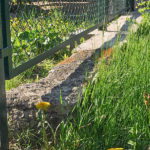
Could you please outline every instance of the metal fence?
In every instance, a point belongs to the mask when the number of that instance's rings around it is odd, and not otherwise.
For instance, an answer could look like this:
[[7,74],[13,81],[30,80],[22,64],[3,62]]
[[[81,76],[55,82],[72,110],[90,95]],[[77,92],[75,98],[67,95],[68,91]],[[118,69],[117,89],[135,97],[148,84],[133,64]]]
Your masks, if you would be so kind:
[[5,80],[10,79],[18,75],[24,71],[40,62],[56,52],[60,50],[64,47],[70,44],[98,27],[103,26],[104,22],[107,23],[109,22],[126,10],[133,9],[134,0],[0,0],[0,146],[1,150],[8,149],[8,142],[7,119],[6,103],[5,84]]

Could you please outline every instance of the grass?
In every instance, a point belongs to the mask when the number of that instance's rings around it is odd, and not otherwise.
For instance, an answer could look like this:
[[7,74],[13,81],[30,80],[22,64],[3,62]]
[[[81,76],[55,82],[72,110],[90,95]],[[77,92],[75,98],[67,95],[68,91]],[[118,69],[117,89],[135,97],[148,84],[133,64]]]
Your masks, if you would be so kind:
[[97,77],[94,82],[90,82],[84,91],[84,95],[83,99],[79,101],[78,105],[76,107],[76,116],[74,120],[63,124],[61,128],[60,143],[56,145],[56,149],[65,149],[78,150],[76,149],[92,150],[99,149],[104,150],[113,147],[122,147],[125,149],[144,150],[146,146],[150,145],[150,127],[149,129],[150,121],[150,115],[148,110],[145,105],[143,96],[144,92],[150,93],[150,34],[144,35],[133,33],[127,38],[127,45],[122,47],[121,48],[117,46],[114,48],[114,52],[111,59],[106,63],[105,59],[101,63],[98,71],[96,75]]
[[[58,135],[52,134],[54,136],[52,144],[49,149],[64,150],[80,150],[78,149],[87,150],[105,150],[109,148],[121,147],[127,150],[143,150],[147,148],[150,144],[150,119],[149,106],[146,106],[144,102],[145,100],[144,95],[143,97],[144,92],[150,94],[150,33],[145,31],[142,23],[136,33],[131,33],[127,38],[127,43],[120,47],[117,43],[115,46],[113,52],[109,60],[101,59],[100,63],[97,67],[98,69],[95,75],[94,80],[89,81],[88,85],[83,89],[83,98],[80,98],[77,104],[72,113],[73,116],[71,120],[63,121],[60,126]],[[26,143],[26,147],[30,148],[36,145],[31,142],[33,135],[30,137],[30,135],[26,137],[30,142]],[[42,145],[42,140],[37,140]],[[26,134],[21,136],[25,137]],[[20,141],[22,139],[20,136]],[[20,147],[24,144],[20,145]]]

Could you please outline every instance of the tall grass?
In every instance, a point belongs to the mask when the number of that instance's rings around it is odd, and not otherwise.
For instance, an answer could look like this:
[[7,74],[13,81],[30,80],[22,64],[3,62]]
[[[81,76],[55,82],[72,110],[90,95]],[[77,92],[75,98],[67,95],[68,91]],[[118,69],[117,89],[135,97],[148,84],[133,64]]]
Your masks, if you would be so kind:
[[[83,90],[83,97],[79,99],[78,103],[71,113],[72,117],[66,121],[61,123],[60,126],[59,135],[56,135],[54,131],[50,133],[54,135],[53,142],[53,148],[52,146],[48,149],[59,150],[106,150],[109,148],[121,147],[127,150],[147,150],[150,144],[150,112],[148,108],[144,102],[144,98],[143,94],[145,92],[150,94],[150,34],[148,29],[150,24],[146,24],[144,20],[135,34],[131,32],[127,38],[127,43],[120,47],[117,43],[113,49],[113,53],[109,59],[101,59],[100,63],[97,67],[98,69],[94,77]],[[41,141],[40,136],[36,143],[32,143],[31,140],[36,138],[31,137],[26,135],[22,135],[28,139],[29,139],[29,143],[26,143],[27,147],[31,148]]]
[[62,123],[60,135],[60,140],[59,144],[55,144],[55,148],[63,150],[65,149],[72,150],[94,150],[98,149],[101,150],[105,150],[112,147],[122,147],[126,149],[143,150],[150,144],[150,119],[149,121],[150,115],[144,103],[143,92],[150,93],[150,35],[146,34],[142,35],[141,26],[137,33],[131,33],[127,39],[127,44],[121,47],[117,46],[114,49],[112,57],[106,62],[106,60],[102,60],[98,71],[96,75],[97,77],[94,82],[89,82],[88,86],[84,90],[84,94],[83,99],[79,100],[79,101],[75,109],[76,115],[73,120],[70,120],[65,123]]

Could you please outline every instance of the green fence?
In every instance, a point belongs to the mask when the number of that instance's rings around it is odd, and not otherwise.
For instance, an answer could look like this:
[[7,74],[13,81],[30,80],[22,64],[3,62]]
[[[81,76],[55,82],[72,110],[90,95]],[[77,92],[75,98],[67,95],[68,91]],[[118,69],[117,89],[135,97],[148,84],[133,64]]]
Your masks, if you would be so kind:
[[8,142],[7,119],[6,103],[5,84],[5,80],[10,79],[14,77],[52,55],[63,48],[95,29],[101,27],[105,23],[109,22],[119,15],[125,11],[133,8],[134,0],[0,0],[0,146],[1,150],[8,149]]

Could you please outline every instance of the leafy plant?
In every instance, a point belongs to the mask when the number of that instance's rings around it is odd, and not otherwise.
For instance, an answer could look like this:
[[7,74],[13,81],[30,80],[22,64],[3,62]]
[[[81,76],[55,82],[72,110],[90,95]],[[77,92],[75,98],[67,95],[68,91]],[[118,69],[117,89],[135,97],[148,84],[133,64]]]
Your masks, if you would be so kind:
[[[61,11],[55,9],[50,11],[47,13],[38,13],[35,9],[31,9],[30,14],[22,13],[24,14],[20,16],[18,14],[15,18],[11,18],[11,40],[13,48],[13,62],[14,66],[17,66],[25,62],[42,53],[56,46],[66,40],[70,38],[70,35],[75,31],[73,30],[79,29],[82,27],[80,26],[85,26],[85,24],[80,22],[78,24],[78,19],[74,22],[69,19],[70,18],[66,19],[65,17],[61,12]],[[23,11],[22,9],[20,13]]]
[[141,0],[141,2],[139,2],[137,6],[138,10],[142,15],[144,19],[143,20],[143,21],[138,30],[138,34],[143,35],[148,35],[150,32],[150,20],[149,22],[150,18],[150,12],[149,14],[150,6],[150,1],[148,0],[149,1]]

